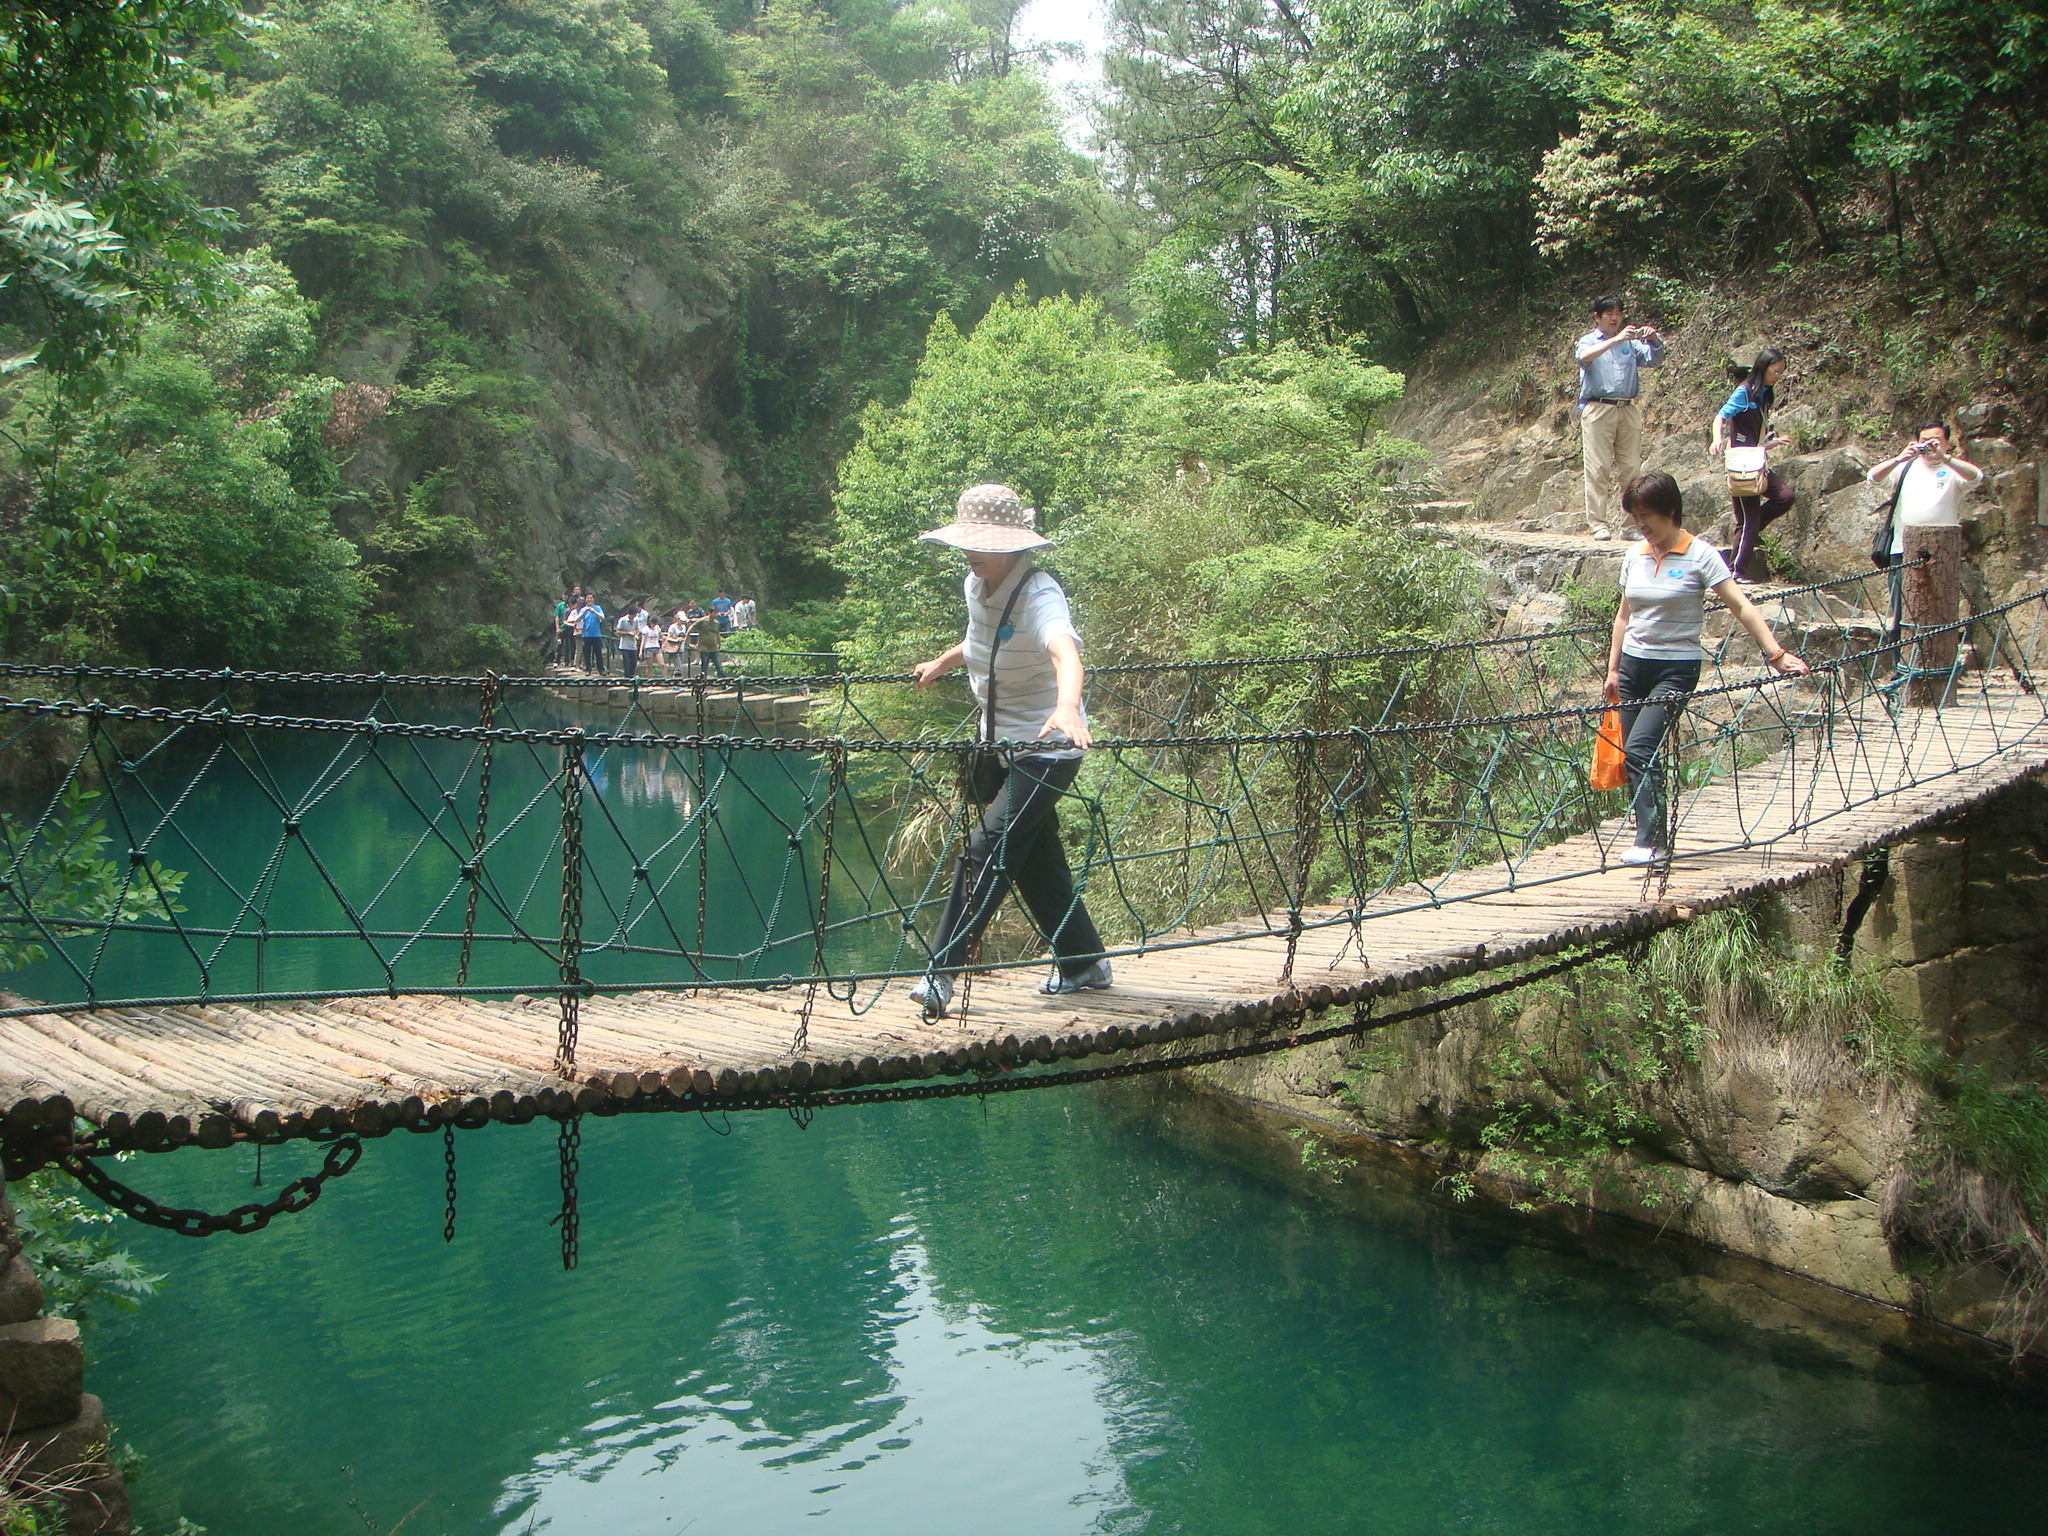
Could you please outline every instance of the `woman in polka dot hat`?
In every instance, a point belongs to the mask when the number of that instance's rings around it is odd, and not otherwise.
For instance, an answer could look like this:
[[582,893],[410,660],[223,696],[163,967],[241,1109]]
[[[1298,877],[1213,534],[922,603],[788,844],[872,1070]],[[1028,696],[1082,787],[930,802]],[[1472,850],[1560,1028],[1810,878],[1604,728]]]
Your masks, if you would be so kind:
[[1053,995],[1110,986],[1111,968],[1095,926],[1075,888],[1058,829],[1057,801],[1072,786],[1091,738],[1081,700],[1083,676],[1079,639],[1064,592],[1050,574],[1036,568],[1029,552],[1053,544],[1035,528],[1035,514],[1010,487],[984,483],[961,494],[953,522],[920,537],[961,550],[967,565],[964,587],[968,621],[962,642],[914,669],[916,684],[925,688],[964,663],[980,714],[980,739],[994,749],[976,754],[971,789],[982,815],[955,869],[951,893],[932,944],[930,969],[911,993],[929,1018],[944,1017],[950,1008],[955,977],[1011,885],[1053,950],[1054,964],[1040,990]]

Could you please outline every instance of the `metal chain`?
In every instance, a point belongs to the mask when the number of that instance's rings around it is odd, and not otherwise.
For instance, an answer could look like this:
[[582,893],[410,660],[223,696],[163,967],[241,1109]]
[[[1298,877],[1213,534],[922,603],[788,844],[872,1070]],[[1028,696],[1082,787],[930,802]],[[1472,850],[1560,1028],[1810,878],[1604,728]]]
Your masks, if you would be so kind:
[[444,1139],[443,1156],[445,1175],[445,1207],[443,1233],[444,1243],[452,1243],[455,1237],[457,1209],[457,1165],[455,1125],[451,1122],[444,1126]]
[[244,1204],[222,1214],[165,1205],[110,1177],[92,1159],[69,1152],[52,1159],[95,1197],[138,1222],[190,1237],[204,1237],[223,1232],[245,1235],[262,1230],[277,1216],[302,1212],[317,1201],[328,1181],[346,1175],[361,1160],[362,1144],[356,1136],[344,1136],[330,1143],[319,1171],[291,1181],[269,1202]]
[[[696,754],[698,819],[699,823],[696,904],[696,947],[700,968],[706,941],[706,922],[708,903],[708,870],[711,847],[711,824],[715,803],[709,785],[706,753],[700,748]],[[698,704],[700,713],[703,707],[701,689]]]
[[[484,739],[479,727],[231,712],[225,709],[172,709],[166,707],[0,697],[0,711],[82,718],[248,730],[287,729],[308,732],[457,741]],[[541,745],[580,744],[600,751],[611,746],[665,750],[740,750],[820,755],[832,750],[896,755],[923,754],[960,745],[942,738],[860,739],[837,737],[771,737],[647,732],[586,732],[578,728],[492,728],[487,737],[498,742]],[[1213,747],[1292,744],[1307,739],[1355,741],[1401,738],[1556,721],[1596,719],[1607,707],[1598,703],[1517,711],[1455,719],[1386,723],[1313,731],[1295,729],[1180,736],[1098,738],[1097,749],[1148,752]],[[1968,630],[2021,606],[2048,598],[2045,587],[1952,623],[1922,630],[1922,637]],[[1881,645],[1812,666],[1808,681],[1844,673],[1897,647]],[[1780,674],[1694,691],[1692,700],[1763,691],[1796,679]],[[1474,649],[1479,642],[1440,649]]]
[[581,1115],[572,1115],[563,1121],[558,1137],[558,1160],[562,1204],[557,1220],[560,1227],[561,1253],[563,1270],[574,1270],[578,1266],[580,1255],[580,1211],[578,1181],[580,1169]]
[[844,790],[846,771],[845,753],[836,750],[830,754],[821,839],[822,848],[816,919],[813,928],[813,947],[812,978],[806,989],[791,1049],[792,1056],[801,1057],[808,1053],[810,1024],[820,979],[827,974],[825,937],[829,920],[829,900],[834,851],[837,802]]
[[[0,662],[0,675],[76,680],[81,686],[86,678],[155,682],[207,682],[227,688],[234,684],[265,685],[450,688],[475,686],[475,675],[173,668]],[[1326,659],[1340,661],[1377,659],[1547,642],[1562,638],[1607,634],[1608,625],[1599,624],[1470,641],[1426,642],[1339,651],[1268,653],[1214,660],[1128,663],[1089,669],[1095,676],[1238,670],[1249,666],[1294,665]],[[786,685],[816,682],[853,685],[910,682],[909,675],[898,673],[849,673],[840,669],[780,676],[776,681]],[[611,686],[609,676],[502,675],[504,685],[570,690]],[[1862,572],[1771,591],[1772,601],[1883,579],[1887,573]],[[825,655],[818,652],[773,651],[759,654],[768,657]]]
[[1294,867],[1284,959],[1278,982],[1283,992],[1292,992],[1299,942],[1303,932],[1302,915],[1315,862],[1320,852],[1322,819],[1318,813],[1319,734],[1328,720],[1330,664],[1326,657],[1316,665],[1306,717],[1310,734],[1296,746],[1294,769]]
[[[1349,1022],[1316,1030],[1271,1034],[1246,1044],[1157,1056],[1098,1067],[949,1082],[928,1082],[899,1086],[759,1094],[717,1099],[714,1107],[720,1111],[807,1110],[877,1103],[918,1102],[971,1096],[980,1097],[1126,1079],[1252,1058],[1357,1035],[1429,1017],[1473,1003],[1482,1002],[1622,952],[1643,941],[1632,937],[1603,943],[1502,980],[1386,1014],[1374,1014],[1372,998],[1355,1004]],[[1277,1014],[1265,1027],[1284,1029],[1307,1018],[1307,1009]],[[667,1107],[658,1101],[632,1102],[645,1110]]]
[[[482,741],[477,805],[470,861],[461,870],[468,887],[456,983],[458,993],[466,986],[470,967],[481,884],[483,854],[488,834],[494,741],[488,734]],[[479,728],[488,733],[494,726],[499,693],[497,673],[486,673],[479,713]]]
[[581,747],[574,744],[565,749],[560,792],[562,804],[562,862],[561,927],[559,973],[561,988],[559,1029],[554,1071],[561,1078],[574,1076],[583,982],[580,970],[583,886],[582,783],[584,771]]

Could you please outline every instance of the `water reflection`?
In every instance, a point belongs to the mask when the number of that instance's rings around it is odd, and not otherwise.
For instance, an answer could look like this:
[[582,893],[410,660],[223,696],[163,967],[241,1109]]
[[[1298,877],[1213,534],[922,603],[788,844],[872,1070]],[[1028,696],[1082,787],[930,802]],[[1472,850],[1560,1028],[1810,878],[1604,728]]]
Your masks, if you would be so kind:
[[[873,1316],[874,1364],[886,1380],[880,1390],[854,1400],[849,1420],[798,1424],[773,1418],[741,1383],[696,1373],[678,1383],[675,1396],[640,1413],[624,1402],[593,1405],[603,1414],[569,1444],[510,1480],[494,1511],[508,1535],[533,1527],[562,1532],[679,1529],[692,1519],[708,1530],[794,1529],[800,1520],[823,1519],[832,1528],[949,1536],[965,1530],[1026,1533],[1117,1529],[1134,1515],[1113,1448],[1118,1439],[1107,1404],[1115,1397],[1092,1348],[1076,1340],[1029,1339],[990,1328],[979,1305],[942,1299],[912,1226],[889,1233],[895,1305]],[[793,1341],[752,1300],[740,1299],[721,1329],[720,1352],[758,1364],[780,1359]]]
[[[1217,1160],[1164,1099],[1071,1093],[826,1113],[806,1132],[781,1119],[593,1121],[586,1130],[583,1269],[566,1276],[554,1265],[552,1142],[511,1127],[464,1140],[459,1242],[441,1246],[438,1144],[388,1138],[308,1216],[247,1241],[136,1235],[144,1260],[174,1273],[165,1296],[94,1338],[90,1380],[153,1465],[137,1491],[155,1518],[185,1512],[218,1536],[361,1536],[351,1497],[384,1529],[425,1499],[406,1536],[737,1531],[1115,1533],[1570,1533],[2034,1530],[2048,1425],[2040,1411],[1825,1354],[1791,1354],[1709,1326],[1681,1292],[1567,1252],[1531,1245],[1403,1196],[1348,1211]],[[239,1154],[177,1154],[132,1168],[152,1192],[218,1207]]]

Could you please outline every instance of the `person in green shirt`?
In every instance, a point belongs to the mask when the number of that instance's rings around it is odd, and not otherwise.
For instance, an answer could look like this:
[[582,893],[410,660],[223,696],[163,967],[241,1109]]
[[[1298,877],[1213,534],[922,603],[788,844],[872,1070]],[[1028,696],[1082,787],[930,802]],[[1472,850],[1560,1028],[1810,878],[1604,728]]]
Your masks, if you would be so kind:
[[715,668],[720,679],[727,676],[722,660],[722,636],[717,617],[713,614],[701,612],[690,621],[689,648],[697,663],[699,676],[709,677]]

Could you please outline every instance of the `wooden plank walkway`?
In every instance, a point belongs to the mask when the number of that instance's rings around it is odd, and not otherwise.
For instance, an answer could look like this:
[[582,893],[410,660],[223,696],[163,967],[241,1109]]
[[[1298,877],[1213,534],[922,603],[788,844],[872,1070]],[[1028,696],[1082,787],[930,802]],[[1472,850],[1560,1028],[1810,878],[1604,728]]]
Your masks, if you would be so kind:
[[2048,729],[2039,700],[2015,694],[1941,712],[1907,710],[1895,732],[1878,712],[1835,753],[1794,752],[1692,793],[1682,803],[1677,856],[1666,880],[1609,862],[1621,845],[1616,823],[1526,856],[1376,897],[1356,925],[1334,907],[1311,910],[1297,959],[1293,1000],[1279,986],[1285,938],[1257,919],[1170,938],[1176,946],[1117,960],[1115,989],[1056,999],[1038,994],[1039,968],[977,975],[966,1016],[926,1025],[897,985],[861,1014],[821,994],[810,1017],[808,1052],[792,1056],[803,991],[643,992],[584,1001],[575,1083],[551,1075],[559,1008],[552,997],[484,1001],[443,996],[35,1013],[0,1020],[0,1099],[7,1132],[34,1137],[84,1115],[116,1146],[224,1145],[242,1134],[302,1136],[345,1127],[373,1134],[403,1126],[661,1106],[691,1109],[752,1092],[895,1082],[1000,1069],[1245,1029],[1298,1001],[1319,1009],[1409,990],[1605,938],[1647,934],[1756,892],[1798,883],[1947,816],[2048,766]]

